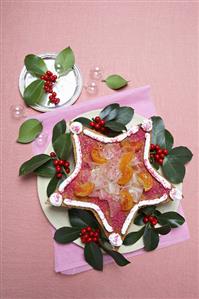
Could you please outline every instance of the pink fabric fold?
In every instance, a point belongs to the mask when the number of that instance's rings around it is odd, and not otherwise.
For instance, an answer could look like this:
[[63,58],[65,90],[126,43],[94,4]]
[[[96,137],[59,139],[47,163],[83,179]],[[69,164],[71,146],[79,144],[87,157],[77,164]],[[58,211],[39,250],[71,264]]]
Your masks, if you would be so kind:
[[[111,103],[116,102],[124,106],[125,105],[133,107],[136,113],[140,114],[146,117],[150,117],[155,114],[155,108],[150,95],[150,87],[148,86],[132,89],[128,89],[124,91],[116,92],[112,95],[100,97],[69,107],[56,109],[55,111],[33,116],[43,122],[43,132],[48,133],[48,140],[44,146],[38,146],[37,142],[33,142],[33,150],[34,154],[43,152],[47,144],[50,142],[51,138],[52,129],[55,123],[63,119],[67,121],[72,119],[85,112],[101,108]],[[83,254],[83,249],[73,243],[66,245],[61,245],[54,242],[55,266],[55,271],[67,275],[76,274],[91,269],[91,267],[85,262]],[[168,235],[160,237],[160,241],[158,249],[172,245],[189,239],[189,231],[186,222],[183,226],[172,230]],[[140,254],[150,254],[141,249],[124,255],[128,258],[130,258]],[[106,255],[105,254],[104,259],[105,264],[113,262],[112,258]],[[183,214],[182,206],[179,209],[179,213]],[[53,235],[56,230],[52,227]]]

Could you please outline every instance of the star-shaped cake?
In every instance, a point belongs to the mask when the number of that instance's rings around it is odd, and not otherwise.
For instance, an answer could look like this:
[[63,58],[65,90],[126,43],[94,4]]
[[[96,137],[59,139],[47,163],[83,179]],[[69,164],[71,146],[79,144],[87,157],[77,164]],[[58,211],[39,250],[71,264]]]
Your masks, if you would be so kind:
[[71,175],[59,185],[58,189],[49,198],[50,203],[54,206],[62,206],[68,208],[80,208],[92,211],[103,228],[111,244],[116,247],[121,246],[124,238],[133,219],[136,213],[140,207],[157,204],[181,197],[178,190],[152,167],[149,161],[151,132],[152,128],[152,121],[149,119],[138,125],[131,126],[129,130],[115,137],[107,137],[93,130],[87,128],[77,121],[70,124],[70,130],[74,147],[75,167]]

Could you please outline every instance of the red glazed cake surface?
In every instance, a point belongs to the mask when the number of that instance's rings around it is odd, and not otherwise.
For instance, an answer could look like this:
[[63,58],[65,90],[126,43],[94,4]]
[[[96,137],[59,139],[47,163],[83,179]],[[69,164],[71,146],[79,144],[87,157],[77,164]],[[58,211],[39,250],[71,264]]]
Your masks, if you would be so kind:
[[81,169],[78,174],[69,185],[66,186],[63,193],[63,197],[75,200],[89,202],[97,204],[104,214],[108,222],[113,228],[115,232],[120,232],[123,224],[130,211],[134,205],[143,200],[149,200],[158,198],[169,191],[162,186],[148,171],[145,166],[143,161],[145,140],[145,132],[140,128],[138,132],[126,138],[122,142],[108,143],[103,143],[89,137],[81,133],[79,136],[82,154],[82,164]]

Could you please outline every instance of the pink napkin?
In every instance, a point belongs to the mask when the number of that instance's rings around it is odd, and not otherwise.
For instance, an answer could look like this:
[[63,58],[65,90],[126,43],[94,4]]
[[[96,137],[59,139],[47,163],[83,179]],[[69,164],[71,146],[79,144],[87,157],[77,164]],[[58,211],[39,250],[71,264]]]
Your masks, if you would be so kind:
[[[155,115],[155,108],[150,96],[150,86],[146,86],[140,88],[130,89],[120,92],[116,92],[112,95],[101,97],[68,107],[56,109],[55,111],[33,116],[41,121],[42,121],[44,129],[43,132],[48,134],[48,139],[45,145],[39,146],[36,141],[33,144],[33,150],[34,154],[43,152],[48,143],[50,142],[51,138],[52,129],[55,123],[64,118],[67,121],[81,114],[90,110],[93,110],[104,107],[109,104],[115,102],[119,103],[122,105],[132,106],[138,114],[148,117]],[[54,242],[55,264],[55,271],[68,275],[79,273],[91,269],[91,268],[85,261],[83,255],[83,249],[73,243],[66,245],[61,245]],[[186,222],[183,226],[172,230],[167,236],[160,236],[160,241],[158,249],[189,239],[189,232]],[[132,252],[124,255],[128,258],[144,253],[147,254],[143,249]],[[111,257],[104,255],[104,264],[109,263],[113,261]],[[181,206],[179,209],[179,213],[184,214]],[[53,227],[53,236],[55,231]]]

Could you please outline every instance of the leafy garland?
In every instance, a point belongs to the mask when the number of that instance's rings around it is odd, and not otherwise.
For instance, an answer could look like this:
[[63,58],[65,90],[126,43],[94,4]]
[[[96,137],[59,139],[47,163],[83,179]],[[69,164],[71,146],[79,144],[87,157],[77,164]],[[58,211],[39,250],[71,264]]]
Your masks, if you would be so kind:
[[[45,80],[42,79],[47,72],[49,71],[45,62],[43,58],[34,54],[25,55],[24,64],[28,72],[33,76],[37,78],[25,88],[23,96],[25,103],[29,106],[37,104],[41,102],[45,94]],[[57,73],[58,79],[62,76],[66,75],[69,72],[73,69],[75,62],[75,56],[73,51],[69,46],[57,54],[54,65],[54,67]],[[114,90],[120,89],[128,85],[128,81],[127,81],[120,75],[115,74],[109,76],[101,82],[105,82],[108,87]],[[53,81],[54,82],[57,80]]]
[[[94,229],[98,228],[100,232],[98,242],[90,242],[85,244],[84,251],[85,260],[96,270],[103,270],[103,257],[102,250],[111,256],[119,266],[123,266],[129,263],[121,254],[114,249],[105,235],[102,228],[96,220],[91,212],[79,209],[69,209],[69,216],[71,227],[62,227],[56,231],[54,238],[58,243],[65,244],[69,243],[77,239],[81,236],[81,230],[89,226]],[[127,246],[135,243],[143,236],[144,248],[147,252],[153,250],[158,246],[160,234],[164,235],[170,232],[170,230],[183,224],[185,220],[182,216],[175,212],[162,213],[156,209],[156,206],[149,206],[140,209],[134,220],[134,224],[143,226],[140,230],[127,234],[124,240],[123,244]],[[165,158],[162,166],[162,170],[166,178],[173,183],[177,183],[182,182],[185,174],[184,164],[192,159],[192,152],[186,147],[179,147],[173,148],[173,136],[165,129],[163,121],[160,117],[152,117],[153,124],[152,137],[152,142],[168,149],[168,154]],[[43,154],[38,154],[22,164],[19,171],[19,175],[22,176],[33,173],[39,176],[51,178],[47,188],[47,196],[49,197],[55,190],[60,183],[69,175],[65,172],[61,178],[57,178],[54,163],[54,159],[51,155]],[[120,107],[118,103],[114,103],[105,107],[100,113],[101,119],[105,120],[105,127],[108,129],[103,132],[106,136],[115,136],[126,130],[126,125],[132,120],[135,111],[129,107]],[[53,127],[52,142],[53,148],[57,159],[68,159],[72,150],[71,134],[66,132],[66,120],[62,120]],[[28,143],[34,140],[42,130],[42,123],[35,119],[31,119],[26,121],[21,125],[17,141],[20,143]],[[82,117],[75,120],[90,128],[91,119]],[[158,227],[152,224],[153,222],[148,221],[149,217],[155,217]],[[157,167],[154,160],[151,160],[152,166]]]

